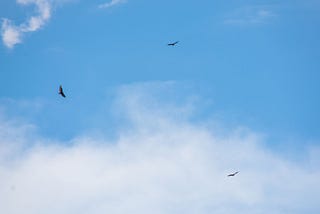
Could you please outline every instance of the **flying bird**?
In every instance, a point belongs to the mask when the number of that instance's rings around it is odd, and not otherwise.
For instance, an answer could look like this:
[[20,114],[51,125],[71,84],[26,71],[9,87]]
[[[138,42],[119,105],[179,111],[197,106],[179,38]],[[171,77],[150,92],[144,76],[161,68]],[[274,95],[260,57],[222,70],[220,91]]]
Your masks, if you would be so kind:
[[63,89],[61,85],[60,84],[59,90],[59,94],[63,97],[65,98],[66,97],[63,91]]
[[227,176],[230,177],[234,176],[240,172],[238,171],[233,173],[232,173]]
[[180,41],[177,41],[172,43],[166,44],[169,46],[174,46]]

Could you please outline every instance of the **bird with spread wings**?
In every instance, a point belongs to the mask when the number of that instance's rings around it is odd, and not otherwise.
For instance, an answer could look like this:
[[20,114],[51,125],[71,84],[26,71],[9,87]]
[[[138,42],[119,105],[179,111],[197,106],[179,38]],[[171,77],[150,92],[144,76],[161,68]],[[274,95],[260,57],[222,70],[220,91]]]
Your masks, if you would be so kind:
[[61,96],[65,98],[66,97],[63,91],[63,89],[61,85],[59,87],[59,92],[58,92]]
[[177,41],[172,43],[166,44],[169,46],[174,46],[180,41]]
[[232,177],[239,173],[239,171],[232,173],[226,176],[231,177]]

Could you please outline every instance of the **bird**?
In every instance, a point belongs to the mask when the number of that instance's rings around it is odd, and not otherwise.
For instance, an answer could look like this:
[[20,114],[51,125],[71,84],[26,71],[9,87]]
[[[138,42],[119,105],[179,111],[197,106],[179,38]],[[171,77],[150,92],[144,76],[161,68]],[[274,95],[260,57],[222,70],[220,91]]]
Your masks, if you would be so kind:
[[63,89],[61,85],[59,87],[59,94],[63,97],[65,98],[66,97],[63,91]]
[[169,46],[174,46],[180,41],[177,41],[172,43],[166,44]]
[[230,177],[234,176],[240,172],[238,171],[233,173],[232,173],[226,176]]

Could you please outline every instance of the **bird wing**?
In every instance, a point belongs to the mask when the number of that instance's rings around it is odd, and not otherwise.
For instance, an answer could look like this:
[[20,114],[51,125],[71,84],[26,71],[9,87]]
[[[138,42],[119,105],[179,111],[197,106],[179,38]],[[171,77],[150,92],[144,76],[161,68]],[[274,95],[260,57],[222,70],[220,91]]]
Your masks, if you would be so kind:
[[169,43],[168,44],[169,46],[173,46],[177,44],[179,41],[175,41],[177,42]]
[[238,170],[237,172],[229,174],[228,176],[234,176],[240,172]]
[[62,97],[66,97],[63,91],[63,89],[61,85],[59,87],[59,95],[60,93]]

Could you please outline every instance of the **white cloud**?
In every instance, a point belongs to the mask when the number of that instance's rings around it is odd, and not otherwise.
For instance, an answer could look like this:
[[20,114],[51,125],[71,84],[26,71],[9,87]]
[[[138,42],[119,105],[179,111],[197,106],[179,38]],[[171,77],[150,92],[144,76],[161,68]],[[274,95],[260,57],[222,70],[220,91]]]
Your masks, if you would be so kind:
[[[51,143],[35,134],[33,126],[5,121],[0,121],[0,157],[0,206],[3,213],[17,214],[90,213],[94,214],[107,213],[139,213],[143,214],[210,213],[228,214],[239,213],[293,213],[318,213],[320,209],[318,205],[320,194],[319,149],[312,148],[310,154],[301,154],[306,160],[299,163],[288,160],[266,148],[260,135],[244,128],[236,128],[222,135],[206,123],[196,124],[188,120],[188,112],[192,114],[192,107],[184,109],[182,104],[175,107],[174,103],[163,103],[156,95],[173,83],[123,86],[118,94],[114,105],[127,120],[118,131],[119,137],[115,140],[107,140],[90,135],[76,137],[69,142],[61,142]],[[233,178],[227,178],[226,174],[240,169],[240,174]],[[19,145],[9,152],[1,152],[13,145]]]
[[10,20],[6,19],[4,19],[2,25],[2,38],[3,42],[8,48],[12,48],[15,45],[19,43],[21,43],[21,33],[19,28],[13,25],[12,24]]
[[51,2],[50,0],[17,0],[17,3],[21,5],[27,5],[32,4],[36,5],[37,15],[29,17],[25,22],[19,25],[14,25],[10,20],[6,19],[3,20],[2,27],[2,38],[3,42],[8,48],[12,48],[17,44],[22,42],[22,39],[25,33],[36,31],[43,27],[50,18],[52,9]]
[[227,16],[224,21],[225,24],[238,25],[243,25],[262,24],[267,23],[272,18],[276,17],[276,14],[272,11],[272,7],[270,6],[248,6],[246,7],[240,8],[234,11]]
[[121,4],[126,2],[126,0],[112,0],[109,2],[98,5],[100,6],[97,7],[102,8],[108,8],[116,5]]

